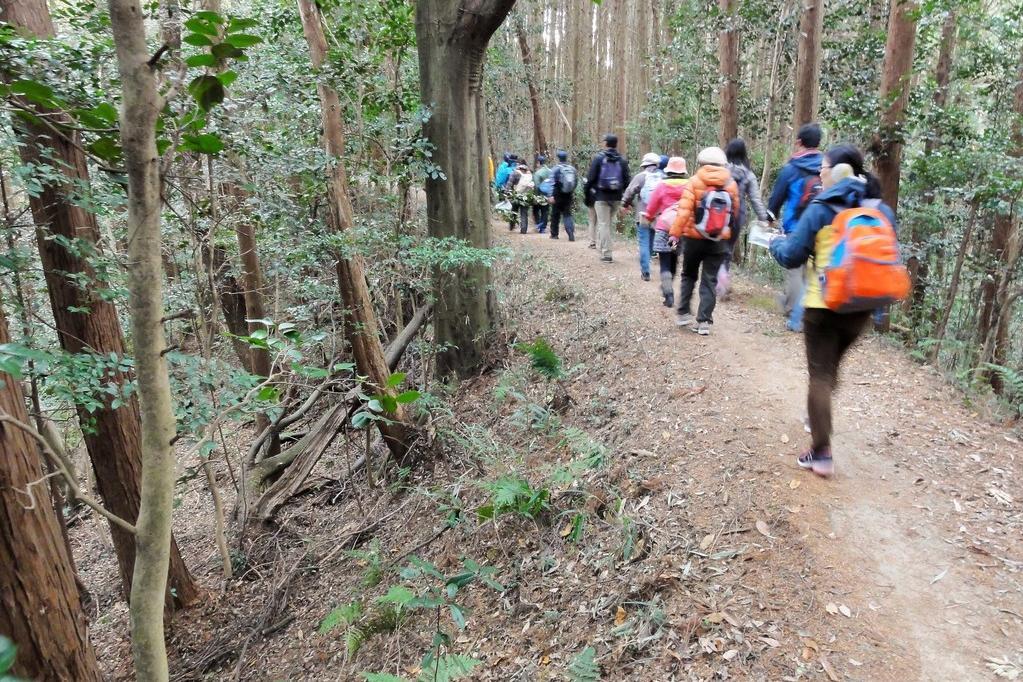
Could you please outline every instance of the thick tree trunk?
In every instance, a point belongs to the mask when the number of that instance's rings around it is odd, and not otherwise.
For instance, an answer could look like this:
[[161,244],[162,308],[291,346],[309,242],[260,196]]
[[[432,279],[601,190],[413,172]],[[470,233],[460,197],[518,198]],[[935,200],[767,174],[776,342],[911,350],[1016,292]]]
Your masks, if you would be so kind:
[[168,664],[164,639],[163,597],[167,587],[175,477],[174,441],[176,429],[168,370],[164,355],[166,344],[162,319],[164,315],[161,252],[161,193],[160,160],[156,144],[156,123],[164,103],[158,92],[154,66],[148,63],[149,52],[146,40],[145,17],[138,0],[109,0],[108,4],[122,90],[120,132],[127,178],[128,254],[127,280],[142,429],[142,489],[136,536],[137,553],[133,576],[130,612],[135,671],[137,679],[158,682],[168,679]]
[[882,198],[893,210],[897,209],[903,142],[901,128],[909,96],[916,31],[916,16],[918,8],[914,0],[891,0],[885,57],[882,75],[880,96],[882,108],[879,133],[875,148],[876,154],[875,165],[882,188]]
[[[446,179],[426,179],[428,229],[431,236],[461,238],[475,247],[488,248],[491,244],[485,162],[486,123],[482,98],[482,72],[487,43],[513,6],[514,0],[467,0],[459,5],[442,0],[418,0],[416,26],[422,101],[434,113],[424,127],[425,134],[434,146],[434,160],[444,171]],[[438,373],[470,376],[483,366],[485,352],[497,319],[490,268],[474,263],[451,272],[435,271],[435,342],[443,349],[438,356]]]
[[738,112],[737,105],[739,69],[739,50],[738,17],[736,13],[736,0],[718,0],[724,26],[719,35],[720,95],[720,121],[719,138],[722,147],[738,136]]
[[[77,277],[84,277],[87,282],[96,282],[96,274],[88,263],[60,245],[51,235],[85,242],[99,249],[99,232],[96,217],[68,198],[79,183],[88,185],[89,180],[85,157],[76,134],[59,135],[45,126],[28,123],[19,118],[15,122],[22,144],[19,151],[24,162],[46,164],[52,158],[60,164],[66,183],[44,185],[41,192],[30,198],[30,207],[37,230],[37,241],[61,348],[69,353],[93,352],[99,355],[125,356],[125,346],[115,306],[97,294],[97,286],[78,286]],[[133,394],[117,409],[107,408],[94,411],[78,410],[85,444],[95,472],[97,487],[106,507],[120,517],[134,522],[139,513],[141,436],[138,398]],[[54,31],[44,0],[19,0],[3,3],[0,18],[34,36],[53,37]],[[198,589],[176,547],[172,542],[171,552],[170,585],[174,603],[179,606],[191,604],[198,598]],[[135,556],[135,539],[129,534],[112,524],[111,531],[125,596],[130,595]],[[107,379],[123,386],[129,378],[120,372],[111,372]],[[67,122],[54,112],[48,112],[48,119],[56,124]]]
[[[38,446],[21,428],[9,423],[0,423],[0,633],[10,638],[19,649],[12,674],[26,679],[92,681],[98,682],[102,679],[88,635],[86,620],[81,608],[73,570],[53,507],[47,498]],[[28,420],[20,383],[8,374],[0,373],[0,412],[27,425]],[[0,309],[0,344],[10,342],[6,320]]]
[[793,129],[797,129],[803,124],[814,121],[818,114],[821,53],[821,38],[824,9],[824,0],[798,0],[801,4],[801,11],[795,80]]
[[548,149],[544,128],[539,95],[535,83],[533,62],[525,30],[520,22],[516,22],[515,29],[517,39],[525,72],[526,81],[532,114],[534,145],[534,154],[548,154]]
[[[338,283],[349,324],[349,337],[358,370],[377,391],[394,394],[394,389],[386,386],[390,376],[379,335],[377,318],[367,285],[361,258],[357,253],[350,257],[339,256],[337,266]],[[353,211],[349,195],[348,181],[344,164],[344,137],[341,121],[342,110],[336,91],[321,81],[318,86],[321,105],[325,149],[334,162],[329,175],[330,209],[328,215],[330,226],[339,233],[347,230],[353,225]],[[320,70],[325,60],[327,48],[319,10],[312,0],[297,0],[313,67]],[[379,430],[396,461],[402,462],[408,448],[408,421],[403,406],[399,405],[396,412],[386,415],[390,421],[377,421]],[[481,143],[477,150],[479,167],[483,170],[486,160],[486,147]],[[485,181],[479,197],[486,199],[488,195]]]

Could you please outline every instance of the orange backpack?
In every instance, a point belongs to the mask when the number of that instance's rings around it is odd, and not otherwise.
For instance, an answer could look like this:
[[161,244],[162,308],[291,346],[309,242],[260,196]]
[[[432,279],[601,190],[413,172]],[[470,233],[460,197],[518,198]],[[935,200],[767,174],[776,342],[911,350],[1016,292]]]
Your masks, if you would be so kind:
[[904,299],[910,291],[910,279],[902,260],[895,231],[886,215],[876,208],[858,207],[844,210],[838,213],[832,223],[833,248],[821,278],[824,303],[831,310],[842,313],[874,310]]

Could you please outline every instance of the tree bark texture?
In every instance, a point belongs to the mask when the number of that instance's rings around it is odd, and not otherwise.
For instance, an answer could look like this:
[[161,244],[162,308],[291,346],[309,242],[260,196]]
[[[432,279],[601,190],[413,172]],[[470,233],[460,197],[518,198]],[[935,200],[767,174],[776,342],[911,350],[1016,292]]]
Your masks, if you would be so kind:
[[916,34],[916,16],[918,8],[914,0],[892,0],[890,10],[885,57],[882,74],[880,97],[882,109],[876,152],[875,165],[882,190],[882,198],[893,210],[897,209],[903,142],[901,129],[910,91],[910,82]]
[[[932,95],[933,108],[931,114],[931,120],[935,122],[925,142],[925,156],[929,157],[942,143],[940,126],[936,123],[943,114],[948,97],[951,71],[957,37],[958,18],[955,9],[949,11],[943,24],[938,57],[935,68],[935,89]],[[925,299],[929,266],[927,260],[920,257],[920,252],[925,249],[925,238],[915,221],[910,227],[910,239],[913,246],[913,253],[907,260],[907,268],[911,281],[912,295],[903,303],[903,309],[918,321],[924,319],[929,313],[925,306]],[[932,190],[925,193],[923,201],[927,204],[934,204],[935,194]]]
[[[377,318],[368,288],[361,258],[357,253],[349,257],[340,255],[336,267],[341,298],[346,310],[350,340],[358,370],[376,390],[394,395],[394,389],[386,386],[390,375],[384,356]],[[328,217],[331,227],[340,233],[347,230],[353,225],[353,210],[349,194],[348,180],[343,162],[344,150],[344,134],[341,123],[342,110],[337,92],[321,80],[318,85],[321,107],[325,149],[333,161],[328,184],[330,203]],[[321,69],[327,54],[327,45],[319,9],[312,0],[297,0],[313,68]],[[403,406],[399,405],[395,413],[386,415],[390,421],[377,421],[380,432],[396,461],[402,462],[408,448],[408,421]],[[486,157],[485,146],[479,146],[479,163],[482,170]],[[487,196],[485,189],[481,196]]]
[[[1010,344],[1009,328],[1013,315],[1013,310],[1010,304],[1011,286],[1015,280],[1017,268],[1023,256],[1023,221],[1020,217],[1020,198],[1016,196],[1005,196],[1005,205],[995,217],[990,248],[990,263],[983,287],[984,309],[988,316],[981,320],[984,348],[981,361],[1001,366],[1007,366]],[[1011,142],[1008,154],[1015,158],[1023,158],[1023,56],[1021,56],[1014,89],[1012,110],[1013,118]],[[1001,373],[993,372],[988,376],[992,386],[1000,395],[1006,389]]]
[[[53,507],[49,502],[38,446],[19,426],[0,422],[0,632],[10,638],[19,649],[12,674],[25,679],[100,681],[101,677],[94,652],[89,641],[86,620],[81,608],[73,570]],[[7,373],[0,373],[0,411],[25,424],[29,421],[20,383]],[[0,344],[10,342],[6,320],[0,309]]]
[[801,5],[801,15],[799,25],[799,36],[795,76],[793,129],[798,129],[801,125],[814,121],[818,115],[820,67],[821,63],[821,39],[824,8],[824,0],[797,0]]
[[[461,238],[475,247],[490,248],[489,212],[485,160],[486,125],[482,94],[482,69],[487,44],[514,4],[514,0],[466,0],[459,4],[441,0],[418,0],[416,14],[416,31],[420,67],[421,99],[433,112],[423,130],[434,147],[434,159],[446,175],[446,179],[428,178],[426,182],[428,230],[431,236]],[[438,372],[443,375],[469,376],[481,369],[488,341],[495,325],[496,311],[490,268],[481,264],[472,264],[451,272],[435,271],[435,342],[443,348],[438,357]]]
[[[50,235],[78,241],[98,251],[100,234],[96,218],[73,200],[76,182],[87,186],[90,181],[85,157],[76,133],[58,134],[46,127],[19,119],[15,123],[21,143],[18,150],[24,163],[57,163],[66,183],[45,184],[39,195],[30,198],[30,207],[37,230],[38,246],[60,345],[65,352],[125,356],[125,344],[115,306],[98,295],[97,286],[78,286],[78,276],[95,283],[95,273],[87,261],[62,246]],[[94,469],[98,489],[105,506],[116,515],[134,523],[139,511],[141,431],[138,399],[134,393],[118,409],[106,408],[90,413],[80,408],[78,414],[87,450]],[[20,0],[4,3],[0,18],[34,36],[52,37],[55,32],[44,0]],[[171,544],[170,593],[176,606],[185,606],[197,600],[199,591],[175,545]],[[130,595],[135,556],[135,538],[114,525],[110,528],[125,596]],[[118,384],[126,384],[130,378],[119,372],[111,372],[107,379]],[[55,124],[69,122],[54,112],[45,112]],[[42,156],[40,149],[49,150],[48,159]]]
[[548,148],[544,128],[539,94],[534,81],[534,66],[525,30],[520,20],[515,26],[516,35],[525,72],[526,83],[532,112],[534,145],[534,154],[548,154]]
[[723,148],[728,142],[738,136],[738,110],[737,106],[739,67],[739,50],[738,17],[736,13],[736,0],[719,0],[719,7],[725,24],[719,35],[720,93],[720,143]]
[[144,14],[138,0],[109,0],[108,4],[122,90],[120,133],[128,182],[127,197],[128,248],[127,285],[141,412],[142,454],[142,486],[136,538],[137,553],[133,576],[130,611],[132,641],[136,679],[162,682],[168,679],[168,664],[164,636],[163,610],[172,538],[171,534],[175,473],[173,445],[176,429],[168,370],[164,355],[166,344],[162,320],[164,316],[161,254],[161,192],[160,159],[156,144],[156,123],[164,102],[158,92],[154,66],[149,64]]

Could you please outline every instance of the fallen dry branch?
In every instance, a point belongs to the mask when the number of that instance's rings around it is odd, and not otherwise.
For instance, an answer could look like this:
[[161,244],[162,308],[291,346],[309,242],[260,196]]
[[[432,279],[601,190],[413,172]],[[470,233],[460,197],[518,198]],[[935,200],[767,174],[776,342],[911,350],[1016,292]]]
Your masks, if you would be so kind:
[[[325,451],[330,446],[349,418],[359,392],[357,387],[348,392],[342,402],[330,408],[303,437],[291,447],[276,456],[263,460],[253,468],[248,477],[249,499],[254,499],[267,482],[281,474],[259,498],[250,517],[264,522],[272,518],[276,511],[301,490],[306,480]],[[386,348],[385,357],[389,370],[393,372],[404,352],[428,319],[432,307],[428,305],[420,309],[406,326]],[[355,466],[361,466],[362,458]]]

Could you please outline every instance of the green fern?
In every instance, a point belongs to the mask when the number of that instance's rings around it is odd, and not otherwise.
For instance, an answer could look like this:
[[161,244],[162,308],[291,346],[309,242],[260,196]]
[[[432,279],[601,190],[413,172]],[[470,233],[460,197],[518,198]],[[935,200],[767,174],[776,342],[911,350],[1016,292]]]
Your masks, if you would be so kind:
[[516,344],[515,349],[530,356],[532,368],[547,379],[556,380],[564,377],[561,361],[548,342],[542,338],[538,338],[532,344],[522,343]]
[[395,632],[409,616],[406,610],[400,606],[392,603],[381,603],[362,624],[351,624],[345,635],[345,646],[349,658],[356,656],[363,645],[377,634],[389,634]]
[[572,682],[598,682],[601,678],[600,666],[596,663],[595,658],[596,653],[593,647],[586,647],[571,663],[568,668],[569,678]]
[[362,614],[362,606],[355,601],[346,605],[333,609],[321,622],[319,626],[319,633],[324,635],[342,623],[347,626],[351,626]]
[[447,654],[434,659],[430,666],[424,666],[419,676],[419,682],[449,682],[468,677],[474,668],[480,665],[481,661],[464,655],[456,654]]

